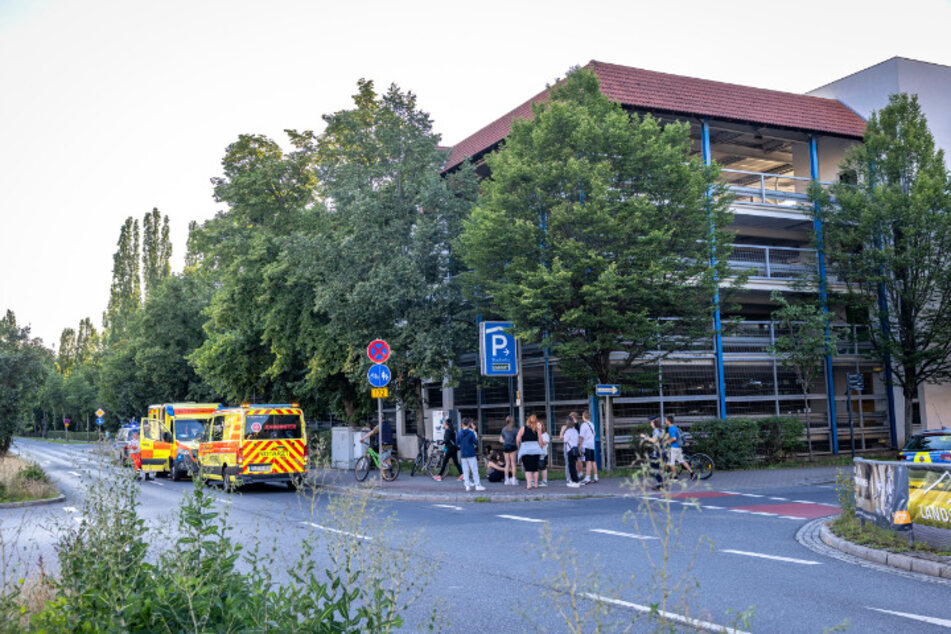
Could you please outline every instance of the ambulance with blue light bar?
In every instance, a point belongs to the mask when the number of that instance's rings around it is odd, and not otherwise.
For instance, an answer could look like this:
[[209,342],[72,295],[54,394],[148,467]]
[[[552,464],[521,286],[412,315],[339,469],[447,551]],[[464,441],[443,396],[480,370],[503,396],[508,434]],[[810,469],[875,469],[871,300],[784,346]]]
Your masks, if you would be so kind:
[[221,409],[212,416],[199,445],[199,466],[202,480],[221,483],[229,491],[245,483],[284,483],[290,488],[295,488],[302,483],[308,469],[308,455],[305,423],[302,411],[296,403],[288,404],[245,404],[240,407]]
[[147,418],[142,419],[140,426],[139,450],[142,470],[147,478],[153,473],[169,475],[174,481],[197,474],[197,457],[199,445],[206,423],[222,406],[217,403],[169,403],[149,406]]

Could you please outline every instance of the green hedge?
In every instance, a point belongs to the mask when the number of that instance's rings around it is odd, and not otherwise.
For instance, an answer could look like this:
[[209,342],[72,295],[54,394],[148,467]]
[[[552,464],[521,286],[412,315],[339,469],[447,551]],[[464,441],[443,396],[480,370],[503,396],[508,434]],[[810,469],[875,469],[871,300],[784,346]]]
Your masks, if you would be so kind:
[[692,451],[709,454],[714,461],[717,467],[725,470],[748,468],[759,462],[768,463],[779,462],[789,455],[801,450],[804,446],[802,439],[804,428],[801,420],[787,417],[771,417],[753,420],[741,418],[721,419],[713,419],[694,423],[689,430],[692,437]]
[[[71,441],[97,441],[99,438],[99,432],[94,431],[88,432],[77,432],[70,431],[67,438]],[[46,437],[49,439],[66,439],[66,431],[48,431]]]

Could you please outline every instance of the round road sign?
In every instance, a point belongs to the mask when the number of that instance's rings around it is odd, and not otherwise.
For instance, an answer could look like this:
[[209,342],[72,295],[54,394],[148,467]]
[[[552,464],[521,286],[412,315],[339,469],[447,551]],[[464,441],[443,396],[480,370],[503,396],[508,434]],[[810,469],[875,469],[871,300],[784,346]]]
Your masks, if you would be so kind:
[[383,363],[390,357],[390,348],[386,341],[378,339],[370,343],[367,349],[367,353],[370,360],[378,364]]

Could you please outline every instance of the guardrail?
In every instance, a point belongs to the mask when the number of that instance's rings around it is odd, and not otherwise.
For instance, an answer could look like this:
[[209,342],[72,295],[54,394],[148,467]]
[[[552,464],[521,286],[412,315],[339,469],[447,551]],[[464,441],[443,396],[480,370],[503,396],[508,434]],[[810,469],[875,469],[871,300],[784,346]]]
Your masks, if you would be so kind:
[[[807,177],[793,176],[723,168],[720,175],[733,194],[736,201],[787,207],[797,207],[810,203],[808,192],[812,179]],[[821,182],[822,186],[830,183]]]
[[741,244],[734,244],[727,262],[732,269],[748,273],[753,278],[778,279],[795,279],[816,270],[816,249],[785,247],[765,246]]

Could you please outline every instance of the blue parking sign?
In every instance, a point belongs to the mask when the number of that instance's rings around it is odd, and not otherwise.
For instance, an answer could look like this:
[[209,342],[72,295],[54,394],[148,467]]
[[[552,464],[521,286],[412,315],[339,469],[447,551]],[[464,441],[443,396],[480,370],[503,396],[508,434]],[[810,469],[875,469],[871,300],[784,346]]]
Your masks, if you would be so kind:
[[481,372],[483,376],[514,376],[518,374],[517,351],[517,342],[515,336],[507,332],[512,326],[512,322],[480,322],[480,350]]

